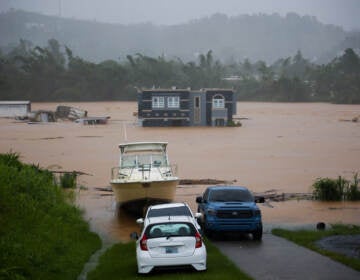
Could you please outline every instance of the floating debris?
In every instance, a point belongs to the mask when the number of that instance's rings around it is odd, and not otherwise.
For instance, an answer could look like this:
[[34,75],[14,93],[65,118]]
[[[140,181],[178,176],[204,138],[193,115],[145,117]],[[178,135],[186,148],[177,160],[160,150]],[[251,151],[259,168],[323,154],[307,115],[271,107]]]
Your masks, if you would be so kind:
[[73,120],[74,121],[80,118],[84,118],[87,117],[87,112],[88,111],[77,108],[69,106],[59,105],[56,109],[56,115],[58,118],[65,119]]
[[313,200],[314,198],[312,193],[283,193],[285,192],[279,193],[276,189],[272,189],[261,193],[254,193],[254,195],[258,196],[262,196],[267,200],[278,202],[280,201],[295,200]]
[[230,181],[226,180],[210,179],[182,179],[179,181],[179,185],[210,185],[215,184],[213,185],[220,184],[232,184],[236,182],[236,180]]
[[46,123],[51,122],[56,122],[57,120],[57,118],[55,112],[51,111],[43,110],[36,110],[38,111],[34,111],[28,114],[28,120],[32,123],[42,122]]
[[81,175],[94,176],[91,174],[80,171],[64,171],[48,170],[52,173],[59,174],[72,174]]
[[90,125],[107,124],[107,123],[110,118],[111,117],[108,116],[104,117],[92,117],[80,118],[76,120],[74,121],[76,122],[85,125]]

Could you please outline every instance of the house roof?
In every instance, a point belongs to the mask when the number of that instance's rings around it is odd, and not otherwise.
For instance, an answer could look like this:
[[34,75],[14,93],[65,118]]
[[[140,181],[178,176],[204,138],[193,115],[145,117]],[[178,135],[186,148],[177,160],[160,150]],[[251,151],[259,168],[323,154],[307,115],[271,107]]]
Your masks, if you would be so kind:
[[144,88],[140,91],[143,92],[157,92],[161,93],[164,92],[168,93],[187,92],[191,92],[202,93],[216,91],[229,91],[234,92],[234,90],[230,88],[204,88],[197,90],[191,90],[191,88],[184,89],[176,88],[156,88],[146,89]]
[[0,105],[17,105],[30,104],[30,101],[0,101]]

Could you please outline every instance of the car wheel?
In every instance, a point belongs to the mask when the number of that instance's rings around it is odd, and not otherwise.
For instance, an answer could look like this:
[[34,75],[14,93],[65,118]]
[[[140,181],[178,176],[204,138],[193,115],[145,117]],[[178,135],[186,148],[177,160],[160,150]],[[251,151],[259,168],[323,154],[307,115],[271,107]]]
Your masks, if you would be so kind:
[[258,228],[258,229],[252,232],[253,238],[253,240],[257,241],[261,241],[262,239],[263,230],[262,225]]

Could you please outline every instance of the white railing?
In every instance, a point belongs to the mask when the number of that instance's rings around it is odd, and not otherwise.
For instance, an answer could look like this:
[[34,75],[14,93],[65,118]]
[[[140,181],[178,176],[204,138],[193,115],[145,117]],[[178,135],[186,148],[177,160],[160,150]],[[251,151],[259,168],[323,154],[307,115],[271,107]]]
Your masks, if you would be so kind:
[[177,176],[177,165],[173,164],[171,165],[153,166],[149,164],[145,164],[135,167],[126,167],[122,168],[118,167],[113,167],[111,170],[111,180],[138,181],[149,180],[147,181],[156,180],[161,180]]

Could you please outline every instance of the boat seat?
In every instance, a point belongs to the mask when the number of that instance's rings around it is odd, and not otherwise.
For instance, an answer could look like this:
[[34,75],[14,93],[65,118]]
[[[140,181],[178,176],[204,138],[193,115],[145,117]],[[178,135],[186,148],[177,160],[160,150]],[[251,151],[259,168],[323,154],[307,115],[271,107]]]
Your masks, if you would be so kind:
[[139,165],[139,171],[150,171],[151,169],[151,164],[143,164]]

